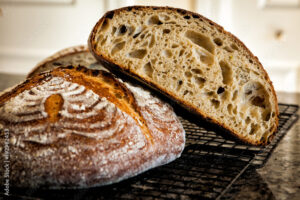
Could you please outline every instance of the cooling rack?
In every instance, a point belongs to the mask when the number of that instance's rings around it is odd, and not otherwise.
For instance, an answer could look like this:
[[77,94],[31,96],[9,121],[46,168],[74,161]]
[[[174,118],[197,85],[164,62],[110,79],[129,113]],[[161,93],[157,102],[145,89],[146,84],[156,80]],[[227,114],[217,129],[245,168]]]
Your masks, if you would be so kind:
[[88,189],[74,190],[44,190],[22,189],[12,188],[10,193],[12,197],[28,199],[144,199],[219,199],[241,175],[249,167],[259,168],[264,165],[279,142],[293,124],[297,121],[298,117],[297,113],[298,105],[279,104],[280,115],[279,118],[279,128],[272,142],[266,147],[258,147],[244,144],[231,138],[220,130],[205,123],[194,122],[192,118],[182,113],[180,119],[186,131],[186,147],[180,158],[169,164],[153,169],[135,177],[109,186]]

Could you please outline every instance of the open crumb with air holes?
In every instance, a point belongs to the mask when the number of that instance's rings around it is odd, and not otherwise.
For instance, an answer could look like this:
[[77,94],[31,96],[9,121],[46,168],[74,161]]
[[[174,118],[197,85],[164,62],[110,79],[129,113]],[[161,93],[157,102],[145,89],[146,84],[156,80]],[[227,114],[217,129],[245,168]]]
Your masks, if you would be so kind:
[[198,14],[179,9],[162,7],[152,7],[134,6],[108,12],[101,18],[95,26],[89,38],[90,49],[94,54],[104,65],[113,69],[122,71],[160,91],[194,112],[228,130],[233,134],[244,141],[256,145],[268,143],[277,129],[278,121],[278,106],[275,91],[269,78],[259,61],[245,46],[241,41],[218,25]]

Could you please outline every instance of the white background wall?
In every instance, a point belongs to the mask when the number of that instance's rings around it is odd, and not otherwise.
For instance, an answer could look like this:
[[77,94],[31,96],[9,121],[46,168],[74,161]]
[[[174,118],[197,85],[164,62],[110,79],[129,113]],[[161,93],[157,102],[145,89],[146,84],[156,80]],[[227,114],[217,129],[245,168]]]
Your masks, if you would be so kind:
[[19,73],[26,74],[37,62],[58,50],[74,45],[81,44],[86,44],[90,31],[97,21],[104,13],[106,4],[105,1],[97,0],[76,0],[69,3],[51,3],[51,0],[25,0],[24,3],[20,0],[15,3],[9,3],[9,1],[4,3],[0,0],[0,7],[2,11],[2,15],[0,18],[0,71],[11,73]]
[[[222,25],[227,30],[233,33],[243,41],[246,45],[260,60],[268,72],[275,86],[275,90],[292,91],[300,91],[300,7],[291,5],[272,6],[272,1],[288,3],[289,2],[300,2],[296,0],[190,0],[185,1],[181,0],[0,0],[0,72],[26,74],[38,61],[63,48],[79,44],[86,44],[88,36],[92,28],[98,19],[103,15],[105,11],[123,6],[136,4],[169,6],[182,8],[198,12]],[[262,5],[268,3],[267,7]]]

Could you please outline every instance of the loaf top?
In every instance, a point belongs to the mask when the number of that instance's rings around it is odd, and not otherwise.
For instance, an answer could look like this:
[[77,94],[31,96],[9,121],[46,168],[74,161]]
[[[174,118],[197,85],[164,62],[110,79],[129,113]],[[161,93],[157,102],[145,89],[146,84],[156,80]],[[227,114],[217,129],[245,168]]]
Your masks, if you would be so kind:
[[[181,124],[170,106],[151,95],[150,93],[132,85],[127,86],[118,80],[110,73],[99,70],[90,70],[84,67],[77,67],[69,66],[65,68],[57,68],[51,71],[35,75],[16,87],[0,96],[0,120],[1,130],[0,144],[4,145],[4,133],[9,130],[11,171],[10,179],[13,186],[20,187],[80,188],[109,184],[135,175],[153,167],[170,162],[179,156],[183,150],[185,139],[185,134]],[[0,148],[2,154],[4,149]]]
[[63,49],[46,58],[37,64],[30,72],[27,76],[29,78],[42,72],[51,70],[51,69],[59,67],[65,67],[70,65],[79,66],[79,65],[84,66],[88,66],[93,63],[97,62],[95,58],[93,56],[89,51],[87,46],[85,45],[76,45],[78,46],[74,46]]
[[133,6],[107,12],[97,23],[90,34],[89,43],[90,50],[101,63],[112,70],[117,70],[131,76],[164,94],[193,112],[217,124],[231,132],[235,136],[246,142],[257,145],[265,145],[271,140],[278,126],[278,107],[276,95],[272,84],[266,72],[259,61],[239,39],[215,23],[199,14],[180,9],[164,7]]

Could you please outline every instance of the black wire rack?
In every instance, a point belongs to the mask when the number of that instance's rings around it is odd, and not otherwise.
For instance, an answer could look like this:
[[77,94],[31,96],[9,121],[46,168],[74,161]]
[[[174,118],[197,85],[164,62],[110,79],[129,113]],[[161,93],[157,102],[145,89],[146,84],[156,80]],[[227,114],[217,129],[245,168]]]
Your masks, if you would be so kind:
[[257,147],[241,143],[233,139],[222,133],[222,130],[211,127],[205,123],[194,122],[183,114],[180,118],[186,131],[186,147],[180,158],[169,164],[153,169],[135,177],[113,185],[89,189],[73,190],[52,190],[12,189],[11,195],[19,198],[30,199],[131,199],[214,199],[218,199],[227,192],[230,187],[241,175],[249,167],[253,167],[258,168],[263,166],[281,139],[293,124],[297,121],[298,117],[297,113],[298,105],[279,104],[280,113],[279,120],[279,127],[277,132],[271,143],[265,147]]

